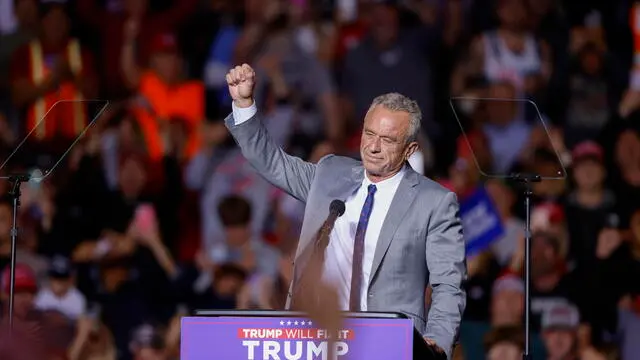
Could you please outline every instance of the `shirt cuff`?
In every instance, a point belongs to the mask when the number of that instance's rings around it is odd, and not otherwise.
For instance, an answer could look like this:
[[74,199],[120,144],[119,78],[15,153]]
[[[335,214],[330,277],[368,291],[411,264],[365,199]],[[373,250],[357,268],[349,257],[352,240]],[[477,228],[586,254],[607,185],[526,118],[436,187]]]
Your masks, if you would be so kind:
[[239,125],[247,121],[253,117],[257,112],[257,108],[254,100],[254,102],[252,105],[246,108],[242,108],[238,107],[232,101],[232,113],[234,120],[234,124]]

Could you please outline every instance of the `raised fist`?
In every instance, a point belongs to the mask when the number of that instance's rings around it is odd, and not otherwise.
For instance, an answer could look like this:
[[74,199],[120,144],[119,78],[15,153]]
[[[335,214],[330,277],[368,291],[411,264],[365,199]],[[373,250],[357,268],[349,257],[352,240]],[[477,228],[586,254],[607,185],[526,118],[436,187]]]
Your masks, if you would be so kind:
[[229,92],[236,106],[241,107],[250,107],[253,103],[253,93],[255,85],[255,72],[249,65],[244,64],[241,66],[237,66],[231,70],[226,76],[227,83],[229,88]]

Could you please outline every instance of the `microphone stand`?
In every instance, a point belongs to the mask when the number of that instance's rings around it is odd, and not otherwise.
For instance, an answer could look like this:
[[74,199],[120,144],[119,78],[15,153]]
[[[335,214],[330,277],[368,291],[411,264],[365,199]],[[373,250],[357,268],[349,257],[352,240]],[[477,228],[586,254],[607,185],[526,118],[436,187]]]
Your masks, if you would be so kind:
[[18,210],[20,205],[21,189],[22,183],[27,182],[31,179],[31,175],[27,174],[21,174],[17,175],[13,175],[9,176],[10,188],[9,195],[11,196],[13,205],[12,208],[13,214],[12,225],[10,233],[11,240],[10,249],[10,278],[9,311],[9,322],[10,334],[13,334],[14,316],[14,306],[15,284],[15,274],[17,259],[17,237],[18,231],[17,224]]
[[532,236],[531,227],[531,199],[533,195],[533,184],[541,181],[540,175],[534,174],[512,174],[507,178],[513,181],[524,184],[525,208],[525,251],[524,262],[525,272],[524,276],[525,288],[524,306],[525,318],[525,340],[523,356],[523,360],[532,360],[532,356],[530,352],[531,326],[530,320],[531,314],[531,240]]
[[294,276],[292,289],[293,299],[290,307],[293,308],[300,302],[301,294],[307,290],[308,286],[313,286],[313,280],[317,281],[317,278],[310,279],[309,277],[318,276],[321,271],[324,264],[325,256],[325,251],[329,243],[329,236],[338,217],[343,215],[331,210],[328,216],[317,232],[313,242],[314,243],[308,244],[309,248],[305,250],[310,252],[306,260],[307,263],[304,269],[298,277]]

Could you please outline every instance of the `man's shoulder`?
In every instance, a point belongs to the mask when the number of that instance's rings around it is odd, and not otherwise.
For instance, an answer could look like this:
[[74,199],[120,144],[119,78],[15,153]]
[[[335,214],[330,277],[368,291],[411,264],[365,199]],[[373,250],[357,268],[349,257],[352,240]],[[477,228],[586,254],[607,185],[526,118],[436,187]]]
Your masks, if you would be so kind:
[[339,168],[343,167],[345,168],[357,166],[362,166],[362,162],[351,157],[343,156],[332,154],[328,154],[321,158],[317,163],[318,167],[323,168],[329,167],[330,168]]
[[435,196],[436,198],[440,199],[449,194],[456,194],[441,184],[434,180],[430,178],[423,175],[417,174],[418,178],[418,185],[421,193],[425,194],[432,198]]

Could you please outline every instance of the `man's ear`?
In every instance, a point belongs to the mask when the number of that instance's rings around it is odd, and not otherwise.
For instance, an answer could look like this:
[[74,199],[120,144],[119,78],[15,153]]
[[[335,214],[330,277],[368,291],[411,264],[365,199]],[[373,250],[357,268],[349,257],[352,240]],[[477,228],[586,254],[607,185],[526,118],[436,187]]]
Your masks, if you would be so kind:
[[418,142],[414,141],[412,141],[406,146],[405,151],[405,157],[404,155],[405,161],[408,161],[411,156],[412,155],[418,150],[419,146]]

